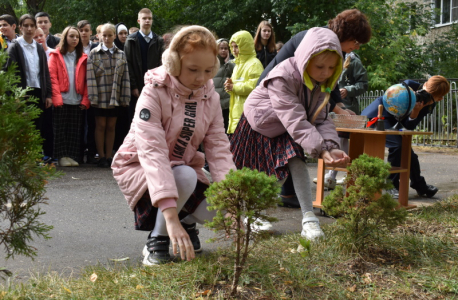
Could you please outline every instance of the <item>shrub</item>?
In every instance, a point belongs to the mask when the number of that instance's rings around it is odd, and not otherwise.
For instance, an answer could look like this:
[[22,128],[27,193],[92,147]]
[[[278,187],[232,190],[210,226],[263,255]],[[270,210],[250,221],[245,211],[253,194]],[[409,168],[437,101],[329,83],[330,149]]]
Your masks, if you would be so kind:
[[[224,236],[233,236],[235,241],[235,251],[234,276],[231,289],[232,289],[231,295],[235,296],[239,279],[241,275],[247,259],[249,252],[256,241],[256,236],[260,233],[251,230],[252,224],[261,220],[272,222],[276,221],[276,218],[265,215],[265,210],[275,206],[280,203],[278,195],[280,188],[275,177],[267,175],[256,170],[251,170],[245,167],[241,170],[235,171],[231,170],[224,180],[212,184],[206,191],[207,201],[209,204],[209,210],[217,210],[216,215],[212,222],[207,222],[205,226],[212,229],[216,232],[222,232]],[[245,216],[247,218],[246,227],[243,224]],[[250,247],[250,241],[254,242]]]
[[[37,100],[31,99],[25,100],[26,91],[16,86],[19,81],[15,74],[15,68],[11,67],[6,71],[0,71],[0,201],[0,244],[4,246],[6,251],[6,258],[22,255],[32,257],[36,255],[35,248],[28,243],[33,240],[33,235],[48,238],[47,232],[53,227],[44,224],[39,221],[39,216],[45,214],[38,205],[47,203],[44,197],[45,187],[48,179],[57,175],[54,167],[41,165],[42,140],[39,133],[35,128],[32,120],[39,115],[40,110],[33,105],[26,104]],[[4,65],[7,57],[6,53],[0,52],[0,65]],[[7,270],[3,269],[4,273],[10,274]]]
[[405,208],[400,208],[398,202],[393,199],[391,195],[387,193],[380,195],[381,190],[387,190],[393,188],[391,181],[387,180],[391,167],[389,163],[385,163],[382,159],[363,154],[358,158],[352,161],[352,164],[347,168],[348,172],[345,183],[349,184],[346,196],[342,187],[338,186],[331,194],[327,196],[323,202],[324,209],[329,215],[338,216],[337,225],[340,226],[340,232],[347,241],[358,250],[362,250],[388,231],[404,221],[407,215]]

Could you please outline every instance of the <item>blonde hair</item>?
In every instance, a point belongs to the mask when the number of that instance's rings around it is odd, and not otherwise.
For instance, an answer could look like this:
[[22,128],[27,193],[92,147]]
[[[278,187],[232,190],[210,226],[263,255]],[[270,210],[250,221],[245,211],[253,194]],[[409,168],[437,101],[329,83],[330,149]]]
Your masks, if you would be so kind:
[[349,54],[347,54],[347,56],[344,62],[343,68],[346,69],[350,66],[351,60],[351,55]]
[[[330,59],[333,55],[334,56],[338,58],[340,57],[338,53],[334,51],[330,50],[326,50],[322,52],[313,57],[310,61],[315,60],[319,62],[325,61]],[[312,124],[314,123],[318,115],[324,107],[328,104],[330,97],[330,90],[328,93],[326,90],[326,95],[324,100],[322,103],[318,108],[312,118],[310,122]],[[337,65],[339,62],[339,60],[337,60]]]
[[101,28],[100,32],[102,32],[105,30],[103,29],[108,29],[113,31],[113,32],[116,37],[116,29],[114,25],[108,22],[108,23],[103,24]]

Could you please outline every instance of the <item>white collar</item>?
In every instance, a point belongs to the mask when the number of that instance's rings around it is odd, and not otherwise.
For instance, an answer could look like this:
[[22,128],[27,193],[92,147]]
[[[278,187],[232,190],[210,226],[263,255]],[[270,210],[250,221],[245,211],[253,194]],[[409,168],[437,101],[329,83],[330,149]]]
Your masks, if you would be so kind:
[[35,40],[32,40],[32,43],[30,44],[26,41],[25,40],[23,37],[19,37],[18,39],[17,37],[17,42],[18,42],[23,46],[27,47],[36,48],[37,43],[36,42]]
[[76,50],[75,50],[72,52],[67,51],[67,53],[65,55],[73,57],[76,57]]
[[153,34],[151,30],[150,33],[146,36],[141,30],[139,31],[141,35],[145,38],[145,37],[149,37],[151,40],[153,38]]
[[102,42],[101,47],[103,51],[111,51],[109,52],[113,53],[115,49],[115,46],[113,42],[113,47],[111,48],[107,48]]

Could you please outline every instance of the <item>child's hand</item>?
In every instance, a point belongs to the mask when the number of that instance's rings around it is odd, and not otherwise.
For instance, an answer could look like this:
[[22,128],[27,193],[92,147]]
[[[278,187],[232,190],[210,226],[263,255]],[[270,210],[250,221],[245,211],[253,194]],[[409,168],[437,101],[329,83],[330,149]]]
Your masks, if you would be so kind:
[[52,99],[50,98],[46,98],[46,100],[45,107],[48,108],[52,106]]
[[139,98],[139,90],[137,89],[133,89],[131,92],[132,96],[137,97],[135,98]]
[[349,162],[350,162],[350,158],[344,151],[337,149],[333,149],[330,151],[324,151],[321,153],[321,157],[324,161],[326,165],[326,166],[335,167],[346,167]]
[[181,259],[190,261],[195,258],[194,248],[188,234],[182,226],[180,222],[176,208],[168,208],[162,212],[166,221],[167,231],[171,241],[173,249],[173,253],[175,256],[178,252],[178,246],[180,249]]
[[81,110],[86,110],[86,106],[84,105],[79,105],[79,106]]
[[227,78],[227,79],[224,84],[225,90],[227,92],[229,92],[233,90],[233,83],[231,79],[232,78]]
[[340,91],[340,94],[342,98],[346,98],[348,94],[348,91],[344,88],[342,88],[338,91]]

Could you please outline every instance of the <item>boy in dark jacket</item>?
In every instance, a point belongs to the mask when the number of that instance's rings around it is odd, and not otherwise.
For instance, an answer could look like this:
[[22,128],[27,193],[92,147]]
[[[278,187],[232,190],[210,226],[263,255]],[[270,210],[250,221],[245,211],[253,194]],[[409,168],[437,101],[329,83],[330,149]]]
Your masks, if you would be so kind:
[[[414,130],[427,114],[429,114],[434,110],[436,103],[442,100],[445,95],[450,91],[450,83],[443,76],[432,76],[423,86],[419,83],[411,80],[406,80],[405,83],[415,91],[423,90],[427,98],[427,101],[420,101],[417,93],[417,101],[410,115],[402,121],[403,126],[409,130]],[[423,176],[421,176],[421,171],[418,156],[411,149],[410,182],[410,187],[416,190],[418,195],[430,198],[437,194],[438,188],[432,185],[427,185]],[[386,146],[389,150],[388,161],[392,166],[397,167],[401,166],[402,137],[398,135],[386,135]],[[361,114],[366,116],[371,119],[377,117],[378,111],[378,106],[383,103],[383,97],[379,97],[371,103],[368,107],[363,110]],[[389,113],[384,108],[383,113],[384,121],[386,129],[394,126],[397,121],[394,116]],[[395,174],[391,174],[389,178],[392,180],[395,190],[390,191],[394,198],[398,198],[399,182],[399,173]]]
[[161,65],[161,61],[163,50],[163,38],[151,31],[153,16],[151,10],[147,8],[144,8],[139,11],[137,21],[141,27],[139,31],[128,36],[124,48],[128,64],[130,80],[130,84],[132,92],[132,96],[130,104],[130,118],[133,118],[135,111],[137,100],[144,86],[144,76],[147,71],[155,68]]

